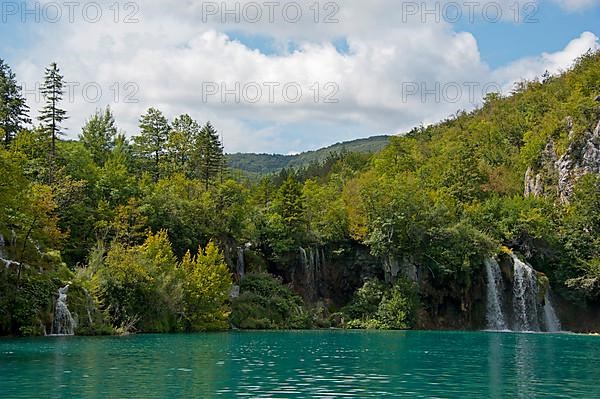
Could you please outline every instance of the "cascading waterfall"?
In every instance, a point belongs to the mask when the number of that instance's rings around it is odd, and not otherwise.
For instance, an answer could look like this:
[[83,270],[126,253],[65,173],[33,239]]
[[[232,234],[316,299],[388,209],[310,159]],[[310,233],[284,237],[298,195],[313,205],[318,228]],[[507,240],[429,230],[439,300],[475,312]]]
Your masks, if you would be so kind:
[[69,310],[67,304],[67,293],[70,285],[66,285],[58,290],[58,297],[55,308],[51,334],[57,336],[74,335],[74,331],[75,323]]
[[512,257],[514,265],[513,303],[513,308],[515,319],[515,324],[513,329],[519,331],[539,331],[537,300],[538,289],[536,276],[534,271],[530,266],[523,262],[513,254]]
[[486,316],[487,322],[487,328],[493,330],[506,330],[508,329],[502,309],[502,298],[503,282],[500,267],[496,260],[492,259],[486,259],[485,261],[487,281],[487,312]]
[[560,321],[558,317],[552,304],[550,290],[549,288],[545,297],[545,304],[543,309],[544,313],[544,319],[546,331],[551,332],[560,332],[562,329]]
[[512,253],[513,268],[512,287],[506,287],[499,264],[493,259],[485,260],[487,288],[487,307],[486,314],[487,328],[491,330],[505,330],[509,329],[515,331],[536,331],[557,332],[561,331],[561,326],[555,310],[552,304],[550,290],[546,292],[543,308],[538,305],[538,297],[539,291],[537,274],[531,266],[523,262]]
[[319,277],[325,257],[324,256],[324,250],[318,247],[305,249],[301,247],[299,248],[300,254],[300,265],[304,278],[304,285],[306,289],[306,295],[312,300],[318,298],[319,284]]

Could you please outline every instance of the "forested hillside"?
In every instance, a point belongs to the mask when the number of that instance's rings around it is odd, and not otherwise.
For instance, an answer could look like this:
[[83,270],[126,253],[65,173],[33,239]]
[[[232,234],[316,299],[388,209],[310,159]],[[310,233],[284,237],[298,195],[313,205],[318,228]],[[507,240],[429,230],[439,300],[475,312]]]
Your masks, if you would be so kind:
[[350,152],[373,154],[379,152],[389,144],[390,136],[374,136],[366,139],[359,139],[335,144],[331,146],[314,151],[309,151],[294,155],[264,154],[257,154],[239,153],[226,155],[228,164],[231,168],[253,173],[262,174],[267,174],[279,172],[283,169],[288,168],[296,169],[310,167],[311,164],[317,164],[325,162],[328,157],[341,153]]
[[[559,314],[571,330],[599,330],[600,272],[600,53],[590,53],[578,60],[570,72],[518,84],[511,95],[489,94],[481,108],[459,113],[433,126],[418,128],[401,137],[393,137],[381,152],[327,151],[326,159],[309,157],[320,162],[296,171],[289,162],[283,171],[255,182],[237,181],[228,170],[217,130],[219,123],[199,123],[186,114],[169,121],[160,110],[150,108],[140,119],[139,130],[131,140],[117,133],[117,123],[108,107],[91,116],[76,141],[62,141],[60,123],[67,115],[59,108],[62,77],[56,64],[48,68],[43,86],[47,105],[39,116],[25,105],[14,75],[6,64],[0,61],[0,134],[4,137],[0,152],[0,263],[0,334],[37,335],[51,332],[59,288],[68,286],[68,301],[78,334],[215,330],[230,328],[306,328],[336,326],[347,328],[483,328],[485,308],[485,260],[514,253],[531,263],[559,299]],[[265,166],[260,161],[254,172],[275,171],[275,163]]]

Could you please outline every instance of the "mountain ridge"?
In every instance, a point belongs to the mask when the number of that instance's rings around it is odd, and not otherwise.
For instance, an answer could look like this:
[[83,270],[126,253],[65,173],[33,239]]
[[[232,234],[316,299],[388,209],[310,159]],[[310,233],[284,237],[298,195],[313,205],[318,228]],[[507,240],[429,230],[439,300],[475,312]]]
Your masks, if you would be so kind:
[[392,136],[390,135],[378,135],[374,136],[336,143],[316,150],[307,151],[292,155],[261,153],[235,153],[226,155],[228,165],[232,168],[248,172],[265,174],[274,173],[286,168],[297,168],[309,165],[314,162],[321,162],[325,160],[329,154],[343,152],[376,153],[380,151],[388,145]]

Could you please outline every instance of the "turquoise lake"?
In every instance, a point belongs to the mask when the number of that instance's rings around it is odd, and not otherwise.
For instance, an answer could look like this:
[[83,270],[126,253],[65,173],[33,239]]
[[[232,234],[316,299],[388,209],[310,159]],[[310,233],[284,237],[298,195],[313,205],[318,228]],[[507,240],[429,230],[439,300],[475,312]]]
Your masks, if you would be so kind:
[[600,338],[569,334],[528,334],[469,332],[424,332],[309,331],[305,332],[240,332],[188,335],[144,335],[124,337],[65,337],[0,340],[0,398],[202,398],[225,397],[258,398],[370,398],[396,397],[485,398],[600,398]]

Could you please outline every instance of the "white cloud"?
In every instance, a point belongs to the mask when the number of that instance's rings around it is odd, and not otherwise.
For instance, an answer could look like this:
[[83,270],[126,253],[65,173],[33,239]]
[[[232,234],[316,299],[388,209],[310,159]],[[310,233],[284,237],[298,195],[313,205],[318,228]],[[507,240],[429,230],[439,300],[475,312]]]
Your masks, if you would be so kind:
[[513,82],[524,80],[530,80],[539,77],[547,71],[551,74],[555,74],[565,70],[570,67],[575,59],[589,50],[595,50],[600,49],[600,45],[599,38],[591,32],[583,32],[579,37],[572,40],[568,43],[564,49],[553,53],[543,53],[539,56],[535,57],[530,57],[518,60],[503,68],[497,70],[492,74],[505,90],[508,90]]
[[[309,8],[313,1],[301,1],[306,18],[295,25],[277,17],[274,23],[236,24],[216,21],[202,22],[201,3],[188,1],[172,6],[153,0],[140,3],[137,24],[113,23],[108,4],[104,9],[108,14],[99,23],[91,24],[77,18],[76,23],[42,24],[32,26],[33,44],[22,50],[14,69],[29,88],[42,77],[44,66],[54,60],[58,62],[68,81],[80,83],[75,102],[68,104],[70,135],[75,136],[86,118],[98,107],[111,103],[119,124],[130,134],[137,133],[137,118],[150,106],[158,107],[171,117],[181,113],[189,113],[201,121],[212,120],[223,133],[228,151],[289,152],[323,145],[361,135],[402,132],[421,122],[434,122],[462,108],[468,108],[481,97],[483,84],[497,82],[504,87],[513,81],[568,67],[572,60],[590,47],[598,46],[598,38],[588,32],[575,39],[562,51],[517,61],[494,72],[481,60],[475,36],[467,32],[456,32],[451,25],[441,21],[424,23],[418,18],[404,20],[394,0],[350,1],[342,3],[336,17],[341,22],[332,24],[314,23]],[[229,89],[255,82],[262,88],[262,98],[256,103],[245,101],[236,102],[231,94],[222,102],[219,95],[210,96],[205,103],[202,94],[208,81],[223,84]],[[230,38],[228,31],[260,34],[274,39],[278,48],[285,49],[290,41],[297,44],[294,50],[266,55]],[[96,82],[103,90],[102,100],[97,103],[82,102],[81,87],[88,82]],[[292,82],[302,86],[302,97],[298,103],[285,102],[281,86]],[[129,81],[139,86],[138,103],[123,103],[124,96],[133,92],[125,86]],[[332,42],[343,37],[348,44],[348,52],[338,52]],[[267,82],[279,82],[273,102],[269,101]],[[333,93],[337,86],[336,104],[322,104],[325,95]],[[463,92],[457,102],[446,101],[457,87]],[[470,99],[467,92],[476,82],[475,99]],[[319,88],[319,103],[314,102],[315,82]],[[119,88],[119,102],[112,99]],[[31,104],[35,111],[40,104]]]

